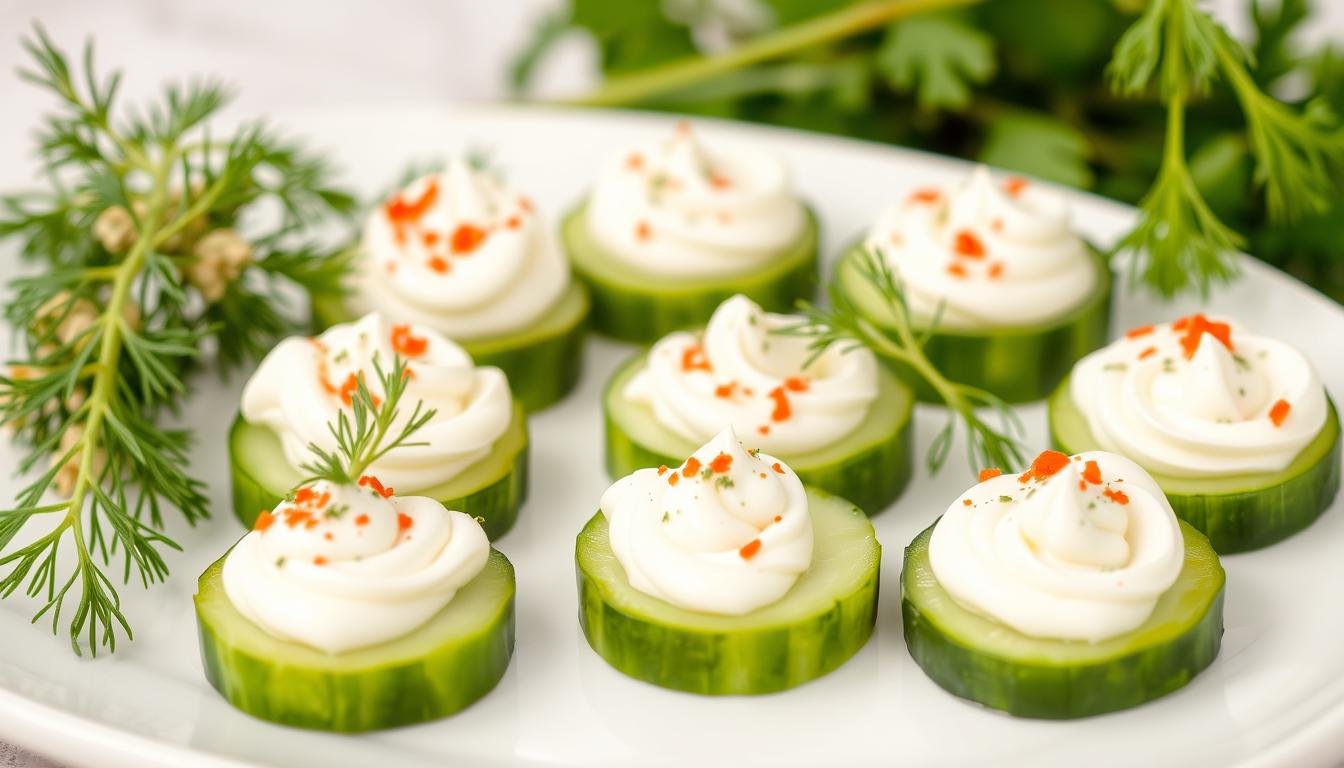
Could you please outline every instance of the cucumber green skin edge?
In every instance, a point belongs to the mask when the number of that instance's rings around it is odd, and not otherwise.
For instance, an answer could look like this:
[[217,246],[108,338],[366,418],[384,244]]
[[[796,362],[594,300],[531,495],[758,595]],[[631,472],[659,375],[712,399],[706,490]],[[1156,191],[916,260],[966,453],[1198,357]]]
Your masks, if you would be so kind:
[[[1221,567],[1217,567],[1217,588],[1203,611],[1183,632],[1166,642],[1148,645],[1105,660],[1072,664],[1052,664],[1041,660],[1027,661],[1003,657],[975,646],[975,641],[943,632],[937,615],[923,610],[910,596],[910,579],[930,576],[926,545],[933,529],[931,525],[906,548],[902,585],[902,614],[906,645],[913,659],[936,684],[955,695],[1019,717],[1047,719],[1074,719],[1130,708],[1161,697],[1186,685],[1216,658],[1221,648],[1225,578]],[[1187,544],[1187,569],[1192,558],[1218,560],[1206,539],[1189,525],[1181,523]],[[999,624],[996,631],[1017,635],[1014,631]],[[1078,644],[1058,640],[1061,647]]]
[[[494,618],[471,637],[457,640],[419,659],[404,659],[341,670],[321,664],[333,658],[301,645],[285,643],[299,658],[325,657],[310,666],[264,657],[228,641],[227,624],[249,621],[230,607],[225,611],[205,609],[199,593],[207,589],[221,589],[222,557],[200,576],[196,606],[200,649],[206,679],[232,706],[254,717],[283,725],[337,732],[360,732],[417,723],[444,717],[462,710],[491,691],[507,671],[515,643],[515,586],[511,585]],[[512,577],[513,567],[501,553],[491,550],[491,561],[501,561]]]
[[600,333],[620,340],[648,344],[675,330],[704,325],[718,305],[735,294],[744,294],[767,311],[784,312],[794,309],[797,301],[814,297],[818,282],[818,230],[815,215],[808,209],[807,228],[801,240],[771,262],[748,274],[684,281],[664,276],[640,274],[607,254],[590,238],[584,225],[586,207],[582,205],[565,217],[561,231],[565,249],[569,254],[577,277],[587,283],[592,293],[591,326]]
[[[924,350],[931,363],[949,380],[977,386],[1012,404],[1044,399],[1083,356],[1101,347],[1109,340],[1113,279],[1106,257],[1093,250],[1097,266],[1098,284],[1084,303],[1056,322],[1036,326],[975,331],[936,330],[925,343]],[[835,288],[850,298],[868,289],[853,262],[863,254],[862,247],[854,247],[842,257],[835,270]],[[923,379],[901,363],[886,361],[912,385],[919,401],[941,403],[942,399]],[[878,325],[883,325],[879,318],[869,318]]]
[[[590,647],[614,668],[633,678],[666,688],[704,695],[755,695],[783,691],[820,677],[840,667],[867,643],[876,624],[879,574],[876,568],[869,579],[850,594],[838,595],[828,610],[791,623],[766,626],[754,631],[712,632],[667,625],[621,610],[607,600],[605,584],[585,571],[581,549],[584,538],[599,534],[605,542],[607,521],[599,510],[580,533],[576,547],[576,569],[579,598],[579,622]],[[603,556],[614,558],[608,546]]]
[[[869,516],[875,516],[889,507],[904,491],[913,472],[913,409],[898,432],[888,440],[870,444],[839,461],[819,466],[803,466],[785,456],[780,456],[806,485],[823,490],[851,501]],[[607,473],[612,478],[623,477],[641,468],[680,465],[696,448],[687,441],[686,454],[679,456],[665,455],[634,440],[605,404],[615,395],[614,389],[624,381],[624,374],[643,363],[646,355],[640,354],[618,368],[608,383],[603,395]]]
[[[542,410],[558,402],[573,390],[581,374],[591,301],[586,287],[576,282],[573,289],[581,298],[583,309],[574,322],[554,333],[536,336],[524,332],[497,338],[458,342],[478,366],[498,366],[507,376],[513,396],[529,413]],[[315,330],[320,331],[335,325],[357,319],[350,316],[340,296],[313,296],[312,307]]]
[[[1341,432],[1338,412],[1331,401],[1326,423],[1321,432],[1283,472],[1196,480],[1168,477],[1152,472],[1153,479],[1162,487],[1177,516],[1205,534],[1220,555],[1260,549],[1280,541],[1310,526],[1332,503],[1341,485]],[[1067,377],[1048,401],[1051,442],[1063,452],[1077,453],[1099,447],[1072,399]],[[1066,421],[1075,424],[1066,429]]]
[[[528,491],[530,441],[514,456],[511,470],[489,484],[466,495],[445,499],[438,499],[446,508],[479,518],[489,540],[495,541],[509,531],[515,523]],[[231,490],[234,514],[244,527],[251,528],[261,510],[271,510],[291,489],[267,488],[252,476],[230,450]],[[234,443],[235,434],[248,424],[239,414],[230,429],[230,446]]]

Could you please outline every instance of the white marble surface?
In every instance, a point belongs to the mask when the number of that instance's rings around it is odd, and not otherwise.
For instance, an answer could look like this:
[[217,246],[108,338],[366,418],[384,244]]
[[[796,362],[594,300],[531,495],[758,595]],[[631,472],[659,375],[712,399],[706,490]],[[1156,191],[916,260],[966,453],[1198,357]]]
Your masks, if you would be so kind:
[[[272,109],[324,104],[497,99],[505,95],[505,63],[530,32],[531,25],[555,0],[402,0],[398,2],[303,0],[234,0],[224,3],[201,0],[3,0],[0,13],[0,115],[0,186],[20,184],[32,174],[29,133],[48,103],[47,97],[9,75],[25,58],[16,38],[38,19],[61,46],[75,50],[87,35],[96,35],[101,61],[124,68],[128,96],[151,94],[162,80],[192,73],[215,73],[238,85],[237,114],[262,116]],[[579,89],[591,80],[592,52],[582,39],[572,39],[547,65],[540,81],[543,93],[558,93]],[[1344,1],[1317,0],[1322,13],[1308,35],[1344,37]],[[55,768],[51,762],[0,742],[0,768]],[[1214,5],[1241,31],[1247,24],[1230,10],[1244,7],[1244,0],[1218,0]]]

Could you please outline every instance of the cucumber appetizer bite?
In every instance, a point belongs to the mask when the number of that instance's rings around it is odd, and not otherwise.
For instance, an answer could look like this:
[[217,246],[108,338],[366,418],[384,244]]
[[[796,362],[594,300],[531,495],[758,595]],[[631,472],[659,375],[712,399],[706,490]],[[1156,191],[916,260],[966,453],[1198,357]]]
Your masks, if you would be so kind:
[[910,655],[934,682],[953,694],[1017,716],[1058,719],[1084,717],[1135,706],[1181,688],[1215,659],[1221,646],[1224,572],[1207,538],[1175,516],[1160,487],[1139,465],[1115,453],[1087,452],[1072,456],[1046,450],[1020,475],[989,470],[906,549],[902,585],[904,633]]
[[314,313],[321,327],[349,321],[376,310],[393,322],[416,324],[436,331],[462,345],[478,364],[499,367],[508,377],[515,399],[530,411],[547,407],[568,394],[580,374],[589,303],[587,288],[573,279],[556,235],[526,196],[505,184],[492,170],[462,155],[454,155],[442,171],[419,177],[371,212],[354,258],[354,273],[347,295],[314,299]]
[[1340,486],[1341,445],[1339,417],[1310,361],[1290,344],[1252,334],[1231,323],[1195,314],[1168,323],[1133,328],[1122,338],[1083,359],[1049,400],[1049,420],[1054,443],[1070,452],[1099,448],[1120,453],[1142,465],[1163,489],[1178,516],[1203,532],[1220,554],[1263,548],[1309,526],[1332,502]]
[[779,459],[744,447],[730,427],[714,437],[679,466],[642,469],[614,483],[602,497],[601,508],[578,536],[576,552],[581,624],[590,646],[618,671],[655,685],[700,694],[763,694],[793,687],[837,669],[866,643],[875,625],[881,548],[865,514],[843,499],[804,487],[799,477]]
[[607,472],[615,479],[645,467],[676,464],[729,424],[755,446],[781,458],[806,484],[850,500],[872,515],[882,511],[899,496],[911,475],[911,428],[914,400],[911,391],[866,348],[832,345],[817,356],[809,338],[777,333],[805,322],[802,316],[769,314],[740,294],[719,305],[703,332],[673,332],[619,368],[608,383],[604,397]]
[[307,478],[273,508],[258,515],[254,528],[200,576],[195,602],[202,658],[207,679],[234,707],[259,718],[292,726],[334,731],[363,731],[426,721],[457,712],[491,691],[505,673],[513,650],[515,577],[510,561],[491,548],[486,533],[475,519],[427,497],[400,495],[369,470],[390,452],[414,451],[410,435],[433,424],[433,411],[421,401],[409,415],[398,410],[399,399],[409,388],[408,369],[399,362],[374,388],[361,381],[352,397],[353,417],[341,411],[332,426],[341,439],[333,452],[314,447]]
[[[933,329],[923,348],[930,361],[950,380],[974,384],[1010,403],[1044,399],[1082,356],[1106,343],[1108,335],[1112,280],[1107,260],[1070,230],[1066,203],[1061,195],[1015,176],[997,183],[983,166],[958,188],[920,188],[882,215],[861,244],[843,256],[837,268],[834,289],[864,318],[881,326],[890,326],[888,301],[864,274],[863,261],[870,252],[882,260],[902,287],[903,298],[916,328]],[[919,400],[938,402],[940,398],[920,377],[909,374]]]
[[375,311],[354,323],[335,325],[316,338],[290,337],[270,352],[243,390],[242,406],[229,434],[234,513],[249,528],[261,510],[268,510],[301,480],[311,445],[333,451],[338,443],[327,424],[351,406],[362,382],[373,388],[375,398],[385,397],[374,371],[379,363],[404,358],[409,394],[436,412],[418,435],[417,444],[378,458],[370,470],[389,485],[407,494],[426,496],[481,520],[492,540],[504,534],[513,524],[527,492],[528,431],[522,407],[511,396],[508,380],[499,368],[475,366],[466,351],[434,330],[416,324],[392,323]]
[[814,293],[817,281],[817,225],[813,214],[792,192],[784,164],[754,147],[702,144],[687,122],[682,122],[671,137],[618,152],[603,167],[588,199],[564,220],[562,235],[577,274],[592,290],[594,328],[612,337],[646,344],[674,330],[703,325],[720,302],[741,292],[769,310],[784,310]]

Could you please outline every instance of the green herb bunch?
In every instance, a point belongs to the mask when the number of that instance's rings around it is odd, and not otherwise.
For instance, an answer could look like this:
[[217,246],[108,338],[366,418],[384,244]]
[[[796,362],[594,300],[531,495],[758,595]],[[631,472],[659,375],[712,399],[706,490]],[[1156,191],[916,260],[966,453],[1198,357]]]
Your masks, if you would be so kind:
[[1254,33],[1248,45],[1237,42],[1194,0],[769,0],[746,4],[683,0],[662,3],[574,0],[544,21],[510,73],[521,94],[553,43],[576,31],[594,40],[607,81],[578,104],[630,106],[753,120],[908,145],[969,158],[1140,204],[1141,220],[1119,243],[1118,251],[1144,255],[1129,261],[1133,281],[1166,296],[1230,279],[1236,270],[1232,254],[1241,248],[1344,300],[1344,189],[1344,133],[1336,116],[1344,110],[1344,56],[1328,45],[1299,53],[1290,41],[1312,18],[1309,0],[1245,0]]
[[260,124],[246,124],[222,140],[212,135],[207,122],[229,102],[229,89],[211,80],[168,86],[158,103],[129,109],[118,103],[119,74],[99,75],[90,44],[77,70],[38,27],[25,43],[32,65],[18,74],[56,97],[59,109],[45,118],[36,143],[48,189],[0,197],[0,237],[16,242],[27,267],[11,284],[4,317],[19,334],[14,358],[0,379],[0,423],[29,448],[17,471],[37,475],[18,495],[14,508],[0,511],[0,598],[22,591],[44,602],[33,621],[47,617],[54,631],[67,626],[74,651],[114,650],[118,634],[132,635],[110,571],[119,570],[123,584],[134,576],[146,587],[168,573],[162,551],[178,546],[162,532],[166,512],[175,510],[191,525],[209,515],[202,483],[186,472],[190,432],[161,425],[181,402],[187,373],[212,358],[224,371],[261,353],[299,321],[275,310],[277,293],[297,288],[325,292],[336,290],[345,265],[323,247],[300,238],[305,227],[352,209],[352,198],[330,186],[330,168]]

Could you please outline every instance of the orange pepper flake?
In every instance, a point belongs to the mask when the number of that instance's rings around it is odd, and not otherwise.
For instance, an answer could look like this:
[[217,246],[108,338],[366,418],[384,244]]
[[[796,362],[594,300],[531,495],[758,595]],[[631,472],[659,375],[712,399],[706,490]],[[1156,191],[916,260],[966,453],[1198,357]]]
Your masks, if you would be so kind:
[[311,519],[311,513],[303,510],[295,509],[289,509],[284,514],[284,522],[288,527],[293,528]]
[[984,482],[988,480],[1001,475],[1002,474],[1002,470],[996,467],[990,467],[981,470],[979,474],[979,482]]
[[1006,193],[1012,197],[1017,197],[1028,185],[1028,180],[1022,177],[1013,176],[1006,179],[1003,183],[1003,187]]
[[674,486],[678,484],[681,475],[673,471],[668,477],[667,481],[670,486]]
[[403,513],[398,513],[398,531],[405,531],[412,527],[413,523],[413,520],[410,516]]
[[776,387],[769,393],[769,397],[774,401],[774,407],[771,415],[771,419],[776,422],[784,421],[790,418],[791,414],[791,408],[787,394],[783,387]]
[[968,275],[967,271],[964,266],[958,263],[952,263],[947,266],[946,271],[955,277],[960,278],[966,278]]
[[644,165],[644,161],[643,156],[639,153],[631,153],[626,160],[626,166],[629,171],[638,171],[642,169]]
[[758,553],[762,545],[760,539],[753,539],[752,541],[742,547],[739,551],[739,555],[744,559],[750,559]]
[[[358,391],[361,375],[351,372],[344,381],[338,391],[339,397],[346,406],[352,405],[354,396]],[[378,404],[378,398],[374,397],[374,405]]]
[[413,335],[409,324],[399,324],[393,326],[391,336],[391,343],[395,351],[408,357],[418,357],[426,352],[428,344],[428,339],[424,337],[417,337]]
[[782,515],[778,515],[774,517],[774,522],[778,523],[782,521]]
[[694,475],[700,471],[702,465],[698,458],[692,456],[687,459],[681,471],[683,476],[690,477]]
[[764,436],[770,434],[770,429],[769,425],[760,425],[757,429],[758,433]]
[[328,561],[326,557],[318,555],[313,558],[313,564],[316,566],[322,566],[326,565]]
[[1178,320],[1173,325],[1173,330],[1184,330],[1185,334],[1180,340],[1186,359],[1192,358],[1197,349],[1203,334],[1207,333],[1223,344],[1230,351],[1235,351],[1231,338],[1231,330],[1230,325],[1226,323],[1209,321],[1203,314],[1195,314]]
[[444,274],[448,273],[450,269],[450,265],[446,260],[439,256],[431,256],[427,262],[427,266],[433,271],[439,274]]
[[429,247],[436,245],[440,237],[439,233],[431,230],[429,231],[425,231],[422,235],[422,240],[425,245]]
[[720,452],[711,462],[709,466],[710,470],[716,474],[721,474],[726,473],[730,470],[733,459],[731,455]]
[[935,188],[922,188],[914,191],[909,197],[909,201],[924,204],[937,203],[941,198],[941,191]]
[[660,465],[657,469],[657,474],[660,476],[664,475],[668,469],[667,465],[663,464],[665,465]]
[[328,531],[328,532],[324,533],[324,540],[329,541],[333,541],[334,537],[332,532]]
[[273,525],[276,519],[272,512],[263,509],[258,515],[254,524],[254,530],[263,533]]
[[1001,262],[994,262],[989,267],[987,274],[990,280],[995,280],[1000,279],[1004,273],[1005,265]]
[[963,505],[968,507],[973,505],[971,499],[967,498],[962,500]]
[[372,475],[364,475],[359,478],[358,483],[359,487],[369,487],[384,498],[391,498],[394,494],[394,489],[390,487],[385,487],[379,479]]
[[354,521],[356,526],[364,526],[369,524],[370,520],[369,515],[365,514],[361,514],[356,517]]
[[1107,488],[1103,492],[1104,497],[1119,505],[1127,505],[1129,501],[1129,497],[1123,491]]
[[312,502],[316,497],[316,493],[312,487],[305,486],[298,489],[295,493],[293,503],[297,505],[306,505]]
[[715,388],[715,394],[717,397],[726,399],[731,398],[737,386],[736,381],[731,381],[725,384],[719,385]]
[[778,461],[772,464],[771,468],[775,473],[780,474],[786,473],[782,466]]
[[683,371],[687,372],[695,370],[711,371],[712,369],[704,350],[700,345],[692,345],[684,349],[682,354],[681,365]]
[[976,234],[969,230],[964,229],[957,232],[954,239],[954,250],[957,255],[974,259],[984,258],[987,252],[984,244]]
[[1283,399],[1279,399],[1274,403],[1269,412],[1269,417],[1275,427],[1281,427],[1289,414],[1291,407],[1290,403]]
[[1149,346],[1142,351],[1138,356],[1138,359],[1142,360],[1152,356],[1156,354],[1158,350],[1155,346]]
[[809,383],[807,379],[799,376],[791,376],[784,380],[783,385],[786,390],[797,392],[803,392],[809,390]]
[[1030,480],[1043,480],[1055,474],[1069,464],[1069,457],[1061,452],[1053,450],[1045,450],[1034,459],[1030,468],[1019,477],[1019,482],[1026,482]]
[[489,233],[485,230],[470,224],[459,224],[451,235],[451,248],[454,254],[468,254],[474,252],[484,241]]
[[732,181],[728,178],[711,171],[708,177],[708,182],[713,189],[720,190],[725,190],[732,187]]
[[1102,478],[1099,466],[1095,460],[1088,460],[1085,464],[1083,472],[1081,474],[1082,479],[1091,484],[1099,486],[1102,482]]
[[636,238],[641,241],[648,241],[652,236],[652,229],[648,222],[644,220],[641,220],[636,223],[635,232]]
[[436,200],[439,192],[437,181],[431,177],[419,198],[413,201],[407,201],[399,194],[395,196],[384,205],[384,212],[388,218],[395,223],[402,224],[418,221],[426,213]]
[[506,227],[511,230],[516,230],[520,228],[522,222],[520,217],[516,215],[508,217],[505,223]]
[[1125,335],[1129,340],[1151,334],[1155,330],[1153,325],[1148,325],[1138,326],[1127,331]]

